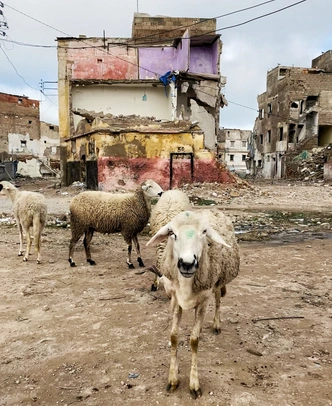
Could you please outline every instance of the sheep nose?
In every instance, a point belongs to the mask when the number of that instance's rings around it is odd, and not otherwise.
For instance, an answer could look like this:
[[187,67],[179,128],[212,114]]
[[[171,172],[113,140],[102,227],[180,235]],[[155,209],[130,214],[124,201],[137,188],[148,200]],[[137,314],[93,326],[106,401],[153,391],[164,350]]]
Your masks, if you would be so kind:
[[162,191],[158,193],[158,196],[161,196],[163,193],[163,191]]
[[190,273],[190,272],[194,267],[196,263],[196,259],[195,259],[191,262],[184,262],[182,258],[179,258],[178,263],[178,268],[186,273]]

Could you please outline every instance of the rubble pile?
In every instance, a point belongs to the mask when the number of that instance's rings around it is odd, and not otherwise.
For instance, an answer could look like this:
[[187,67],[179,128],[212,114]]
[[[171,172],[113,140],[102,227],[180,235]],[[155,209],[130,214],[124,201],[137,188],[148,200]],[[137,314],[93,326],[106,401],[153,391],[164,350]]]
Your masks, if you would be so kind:
[[318,180],[323,179],[324,171],[324,164],[330,159],[332,159],[332,144],[329,144],[328,146],[320,150],[315,150],[311,153],[307,153],[303,158],[303,153],[297,156],[294,160],[298,162],[298,167],[296,175],[298,179],[306,181],[311,180]]

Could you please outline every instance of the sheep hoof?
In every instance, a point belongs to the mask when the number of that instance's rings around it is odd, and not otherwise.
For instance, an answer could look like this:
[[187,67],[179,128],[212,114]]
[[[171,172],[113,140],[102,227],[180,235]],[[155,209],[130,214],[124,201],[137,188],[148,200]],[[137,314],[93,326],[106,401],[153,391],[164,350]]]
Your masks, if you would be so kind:
[[156,287],[153,283],[151,286],[151,290],[152,292],[157,291],[157,285]]
[[138,256],[137,260],[140,267],[144,267],[145,266],[141,258],[139,257]]
[[173,392],[178,388],[179,384],[179,382],[177,382],[173,384],[169,383],[168,384],[166,388],[167,391],[169,392]]
[[23,260],[25,262],[29,261],[28,260],[28,258],[24,257]]
[[219,335],[221,332],[221,328],[213,328],[213,332],[215,335]]
[[202,396],[202,392],[200,388],[199,389],[195,390],[197,389],[190,389],[190,393],[192,398],[195,399],[196,399]]
[[87,262],[91,265],[96,265],[96,262],[94,260],[90,259],[88,259]]
[[19,252],[18,255],[19,256],[23,256],[23,252]]
[[133,264],[131,263],[127,263],[129,269],[134,269],[135,268]]
[[37,264],[41,264],[41,260],[37,260],[37,262],[36,260]]

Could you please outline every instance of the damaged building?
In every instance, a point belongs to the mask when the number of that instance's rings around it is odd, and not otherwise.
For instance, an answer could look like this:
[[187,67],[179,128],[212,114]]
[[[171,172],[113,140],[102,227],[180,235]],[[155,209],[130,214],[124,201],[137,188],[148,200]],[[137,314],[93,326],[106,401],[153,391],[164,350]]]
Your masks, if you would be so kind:
[[251,130],[247,130],[224,128],[220,128],[217,140],[218,152],[218,158],[225,162],[229,170],[236,173],[241,175],[245,175],[247,170],[248,148],[248,140],[251,138],[252,132]]
[[257,97],[259,113],[255,121],[253,136],[250,142],[250,166],[252,174],[260,175],[266,178],[281,178],[292,177],[296,171],[294,158],[304,151],[311,151],[316,148],[322,148],[332,143],[332,53],[329,51],[312,60],[312,68],[306,68],[283,66],[278,66],[267,73],[266,91]]
[[226,80],[220,74],[220,57],[222,46],[220,35],[216,34],[216,19],[204,19],[156,17],[138,13],[134,15],[131,38],[89,38],[82,36],[75,38],[58,38],[58,81],[59,103],[59,127],[61,147],[62,182],[67,185],[75,181],[86,182],[88,188],[109,190],[116,187],[131,188],[146,177],[152,177],[165,188],[193,181],[230,181],[229,175],[216,158],[217,135],[219,126],[219,109],[226,103],[220,91]]
[[5,93],[0,93],[0,162],[1,160],[0,175],[1,179],[8,179],[13,178],[18,174],[22,176],[40,177],[46,174],[57,174],[56,168],[59,169],[60,149],[59,131],[58,126],[40,121],[40,104],[38,100],[29,99],[27,96],[14,95]]

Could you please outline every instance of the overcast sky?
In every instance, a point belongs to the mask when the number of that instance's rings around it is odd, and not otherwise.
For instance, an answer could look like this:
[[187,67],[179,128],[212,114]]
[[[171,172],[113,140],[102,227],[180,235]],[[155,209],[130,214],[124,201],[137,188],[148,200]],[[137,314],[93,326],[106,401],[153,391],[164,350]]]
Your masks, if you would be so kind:
[[[264,0],[166,0],[84,0],[0,0],[5,6],[0,8],[8,25],[5,37],[0,36],[0,92],[29,96],[31,98],[41,100],[41,120],[58,125],[57,107],[58,103],[56,90],[46,90],[47,99],[40,92],[40,82],[57,82],[57,66],[56,37],[85,35],[89,37],[101,37],[105,29],[107,37],[131,37],[133,15],[137,11],[155,16],[160,15],[176,17],[194,17],[207,18],[216,17],[242,9],[264,3]],[[223,52],[221,56],[221,75],[228,77],[225,92],[229,105],[221,110],[221,126],[227,128],[252,129],[257,112],[257,95],[265,92],[266,82],[266,72],[278,65],[310,67],[312,59],[332,48],[332,0],[306,0],[297,5],[259,19],[254,18],[270,13],[299,2],[299,0],[267,0],[264,5],[217,19],[217,26],[223,42]],[[256,20],[233,28],[226,28],[252,19]],[[54,87],[54,84],[45,84],[46,87]],[[47,47],[35,47],[41,45]]]

